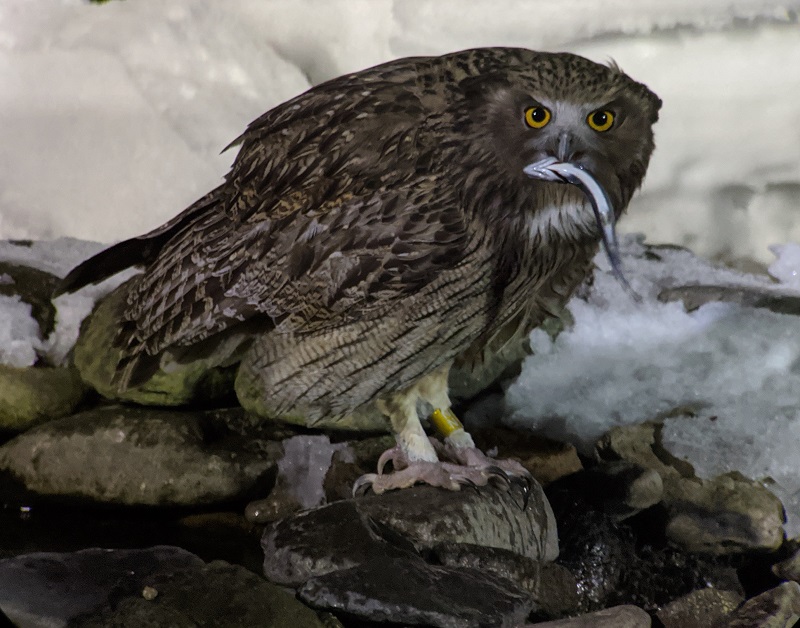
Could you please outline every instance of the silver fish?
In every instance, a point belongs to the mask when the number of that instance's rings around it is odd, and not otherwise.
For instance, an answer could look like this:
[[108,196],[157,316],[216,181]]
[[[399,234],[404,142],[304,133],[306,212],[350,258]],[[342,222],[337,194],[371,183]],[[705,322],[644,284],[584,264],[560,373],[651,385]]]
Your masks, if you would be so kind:
[[635,298],[639,298],[623,274],[619,249],[615,228],[615,215],[607,194],[591,173],[579,166],[568,162],[561,161],[554,157],[548,157],[542,160],[529,164],[523,170],[528,176],[542,180],[576,185],[584,192],[591,202],[597,226],[601,233],[603,247],[615,277],[624,288]]

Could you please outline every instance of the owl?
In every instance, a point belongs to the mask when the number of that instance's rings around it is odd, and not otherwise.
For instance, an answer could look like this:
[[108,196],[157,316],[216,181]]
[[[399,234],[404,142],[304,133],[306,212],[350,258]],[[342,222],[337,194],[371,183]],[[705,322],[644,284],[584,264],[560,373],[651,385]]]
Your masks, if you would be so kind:
[[[424,483],[454,490],[497,478],[516,482],[528,474],[516,461],[491,459],[481,452],[451,410],[447,375],[454,364],[474,366],[503,330],[535,328],[552,308],[563,304],[591,270],[591,259],[602,244],[617,269],[614,224],[642,182],[654,147],[653,130],[661,103],[656,95],[613,65],[602,65],[572,54],[536,52],[517,48],[478,48],[435,57],[404,58],[322,83],[257,118],[233,144],[242,146],[223,184],[159,229],[112,246],[71,271],[58,292],[73,291],[134,265],[143,269],[127,287],[127,300],[114,343],[123,352],[114,381],[119,390],[139,385],[170,360],[185,361],[222,349],[227,363],[240,363],[236,389],[246,385],[261,392],[255,412],[274,418],[338,419],[371,405],[389,419],[397,444],[380,458],[378,472],[359,479],[356,488],[380,492]],[[430,439],[421,424],[428,414],[444,440]]]

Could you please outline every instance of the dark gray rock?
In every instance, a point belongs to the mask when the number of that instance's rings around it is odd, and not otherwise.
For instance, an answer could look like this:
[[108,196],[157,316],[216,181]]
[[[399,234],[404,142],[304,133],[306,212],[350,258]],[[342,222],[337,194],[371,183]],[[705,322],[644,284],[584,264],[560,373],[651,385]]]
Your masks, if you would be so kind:
[[786,582],[749,600],[727,617],[722,625],[726,628],[791,628],[797,625],[797,621],[800,620],[800,585],[796,582]]
[[297,592],[300,598],[314,607],[345,612],[368,620],[428,625],[443,628],[458,628],[492,626],[518,626],[527,616],[531,607],[530,596],[509,581],[475,569],[445,567],[429,565],[419,558],[404,558],[391,561],[373,559],[355,567],[312,578]]
[[54,275],[36,268],[7,262],[0,262],[0,276],[6,275],[12,281],[0,283],[0,295],[9,296],[18,296],[20,300],[31,305],[31,315],[37,322],[43,338],[47,337],[54,329],[56,311],[51,299],[52,294],[61,279]]
[[408,545],[397,547],[382,537],[376,530],[376,524],[360,511],[355,500],[337,502],[314,510],[305,511],[277,522],[266,528],[262,541],[264,553],[264,573],[269,580],[287,586],[299,586],[312,577],[356,566],[375,558],[387,563],[414,554],[413,547]]
[[790,557],[772,566],[772,570],[775,575],[780,578],[786,580],[792,580],[800,583],[800,549],[796,549]]
[[549,619],[572,615],[578,612],[579,602],[576,578],[569,570],[558,564],[534,560],[497,548],[451,543],[442,543],[435,548],[434,555],[440,564],[451,567],[466,567],[493,574],[511,581],[529,593],[534,603],[532,611],[541,619]]
[[154,547],[147,550],[121,550],[89,549],[71,553],[38,553],[23,555],[0,561],[0,607],[14,621],[26,626],[66,626],[69,621],[83,614],[93,611],[103,605],[115,591],[139,592],[148,578],[158,571],[191,567],[199,569],[204,562],[195,555],[176,547]]
[[218,561],[207,564],[189,552],[173,547],[156,547],[142,550],[110,550],[92,549],[66,554],[33,554],[0,561],[0,605],[13,621],[25,626],[121,626],[195,626],[200,625],[233,626],[315,627],[322,628],[323,624],[314,612],[295,600],[291,595],[241,567]]
[[269,579],[279,583],[296,586],[315,576],[351,567],[377,556],[394,556],[431,549],[444,542],[464,543],[505,549],[534,560],[552,561],[558,555],[557,534],[551,509],[538,485],[534,485],[527,509],[523,512],[519,493],[491,487],[454,492],[423,486],[331,504],[278,521],[266,529],[262,542],[265,554],[265,573]]
[[[628,605],[621,605],[572,618],[539,623],[535,624],[535,628],[650,628],[652,624],[649,614],[636,606]],[[526,624],[525,628],[534,628],[534,625]]]
[[83,497],[100,502],[135,505],[180,505],[211,504],[242,497],[259,487],[268,488],[280,450],[280,443],[248,439],[228,431],[212,414],[123,407],[105,407],[50,422],[23,433],[0,448],[0,469],[6,469],[24,483],[27,488],[40,494]]
[[741,604],[745,600],[739,592],[723,590],[712,588],[704,588],[692,592],[667,604],[657,611],[656,615],[665,628],[703,628],[720,625],[723,619]]

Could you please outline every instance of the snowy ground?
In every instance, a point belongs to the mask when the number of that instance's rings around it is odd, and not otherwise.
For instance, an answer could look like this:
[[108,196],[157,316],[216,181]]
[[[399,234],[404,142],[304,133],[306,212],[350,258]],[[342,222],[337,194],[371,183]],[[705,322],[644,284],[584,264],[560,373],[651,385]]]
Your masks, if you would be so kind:
[[800,224],[794,220],[800,197],[800,57],[799,1],[748,0],[635,0],[598,3],[593,0],[471,0],[231,0],[224,3],[148,0],[91,5],[81,0],[0,0],[0,238],[53,238],[65,236],[108,242],[139,234],[165,221],[218,183],[234,155],[218,153],[251,120],[266,109],[327,78],[401,56],[438,53],[481,45],[510,45],[579,52],[602,62],[612,56],[627,72],[651,86],[665,101],[657,132],[658,147],[642,194],[634,202],[622,228],[648,234],[649,239],[691,245],[698,253],[770,259],[767,244],[800,238]]

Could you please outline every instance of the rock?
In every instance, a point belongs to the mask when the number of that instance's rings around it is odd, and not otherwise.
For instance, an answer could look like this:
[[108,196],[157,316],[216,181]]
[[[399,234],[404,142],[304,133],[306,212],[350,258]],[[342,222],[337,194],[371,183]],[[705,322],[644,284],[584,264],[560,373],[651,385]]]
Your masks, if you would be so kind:
[[722,555],[754,551],[774,550],[782,544],[784,516],[782,502],[758,482],[752,481],[736,473],[729,473],[707,480],[696,478],[690,464],[676,459],[666,452],[660,442],[660,425],[656,423],[645,423],[640,425],[614,427],[598,442],[597,453],[601,460],[626,460],[657,471],[662,479],[664,491],[663,501],[668,513],[667,534],[671,540],[688,550]]
[[728,616],[723,624],[724,628],[793,628],[800,619],[800,584],[793,582],[786,582],[749,600]]
[[52,274],[32,267],[15,264],[8,262],[0,262],[0,276],[7,276],[12,281],[0,282],[0,295],[11,296],[19,296],[21,300],[31,306],[31,315],[37,322],[41,333],[41,337],[46,338],[54,329],[56,311],[51,299],[52,294],[60,279]]
[[0,562],[0,604],[13,620],[21,625],[74,626],[177,626],[200,625],[300,627],[324,627],[315,613],[298,602],[289,594],[241,567],[218,561],[206,564],[196,556],[179,548],[161,546],[142,550],[114,550],[92,549],[67,554],[45,553],[25,555]]
[[355,567],[326,574],[311,579],[297,592],[300,599],[317,608],[342,611],[364,619],[381,622],[420,624],[442,628],[452,628],[492,626],[518,626],[526,617],[531,607],[530,597],[511,582],[476,569],[445,567],[429,565],[419,558],[401,558],[388,563],[382,559],[373,559]]
[[550,619],[575,614],[579,607],[576,579],[569,570],[558,564],[532,560],[507,551],[496,548],[454,543],[442,543],[435,548],[434,555],[440,564],[451,567],[466,567],[493,574],[511,581],[529,593],[533,602],[533,613],[540,619]]
[[581,611],[588,612],[623,603],[632,603],[647,610],[655,610],[679,596],[707,586],[736,590],[741,589],[735,570],[720,559],[687,553],[666,545],[663,536],[663,510],[659,507],[642,513],[639,517],[621,522],[616,515],[597,502],[593,485],[584,479],[585,472],[566,477],[548,486],[547,493],[558,523],[560,550],[559,564],[568,568],[577,579]]
[[87,390],[74,368],[56,367],[37,367],[17,368],[0,364],[0,430],[23,431],[42,422],[63,417],[73,412],[83,398]]
[[265,524],[280,520],[302,509],[301,505],[293,494],[283,482],[278,481],[267,497],[249,502],[245,509],[245,517],[250,523]]
[[485,451],[497,448],[497,458],[515,458],[544,486],[559,478],[581,470],[583,466],[573,445],[554,441],[523,430],[515,430],[503,427],[496,427],[476,430],[472,432],[477,446]]
[[622,461],[603,462],[588,469],[580,476],[584,498],[596,509],[604,511],[620,522],[660,502],[663,496],[663,483],[660,475],[655,470],[645,468],[635,462]]
[[377,533],[376,527],[359,509],[355,499],[335,503],[285,518],[266,528],[262,540],[262,547],[264,551],[264,573],[270,581],[287,586],[299,586],[313,577],[356,566],[375,558],[386,563],[414,554],[414,548],[407,543],[399,547],[388,542]]
[[757,288],[738,286],[690,285],[663,289],[658,297],[661,302],[682,301],[687,311],[692,311],[707,303],[714,302],[728,302],[747,307],[764,308],[777,313],[793,315],[800,315],[800,297],[791,293],[782,294]]
[[631,605],[622,605],[609,608],[572,618],[525,625],[525,628],[560,628],[650,628],[652,624],[649,614],[643,610]]
[[186,412],[121,407],[99,408],[47,423],[23,433],[0,448],[0,469],[7,469],[30,489],[40,494],[82,497],[101,502],[134,505],[206,505],[244,497],[260,487],[267,488],[274,482],[275,462],[280,453],[279,443],[249,440],[225,430],[224,426],[214,421],[215,413]]
[[744,599],[740,593],[733,591],[721,590],[713,588],[704,588],[692,592],[665,605],[655,613],[665,628],[703,628],[720,625],[723,619],[742,603]]
[[209,356],[194,359],[185,364],[170,363],[168,368],[160,368],[142,384],[120,391],[113,378],[117,371],[123,354],[114,342],[126,302],[129,283],[125,283],[107,296],[83,322],[79,337],[74,348],[74,363],[84,381],[102,395],[113,400],[128,401],[143,405],[178,406],[193,402],[199,403],[231,396],[235,371],[232,367],[223,368],[219,365],[227,364],[234,345],[239,345],[236,337],[220,343],[216,351]]
[[667,503],[669,518],[666,531],[669,538],[690,551],[726,554],[777,549],[783,542],[783,526],[784,516],[782,503],[761,484],[734,473],[719,476],[711,480],[685,480],[677,482]]
[[262,542],[265,554],[264,572],[270,580],[281,584],[296,586],[315,576],[358,565],[373,557],[393,557],[432,549],[444,542],[466,543],[505,549],[534,560],[552,561],[558,555],[557,534],[551,509],[538,485],[534,485],[527,509],[522,511],[520,494],[485,486],[478,491],[467,490],[454,492],[424,486],[335,503],[302,513],[277,522],[266,529]]
[[772,572],[778,577],[785,580],[792,580],[800,583],[800,549],[795,549],[794,553],[788,558],[772,566]]

